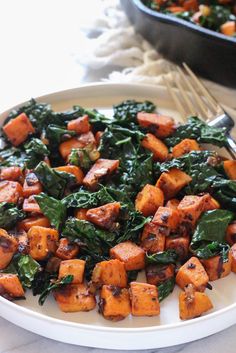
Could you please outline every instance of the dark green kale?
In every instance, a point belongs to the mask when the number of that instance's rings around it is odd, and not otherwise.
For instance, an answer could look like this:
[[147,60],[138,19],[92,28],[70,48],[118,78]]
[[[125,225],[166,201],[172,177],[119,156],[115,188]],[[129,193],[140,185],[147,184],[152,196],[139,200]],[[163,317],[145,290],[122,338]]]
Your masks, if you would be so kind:
[[21,210],[18,209],[14,203],[2,202],[0,204],[0,228],[3,228],[7,230],[10,229],[14,228],[17,223],[18,222],[25,218],[25,213]]
[[31,138],[29,142],[24,145],[25,150],[26,154],[25,161],[27,168],[31,169],[35,168],[40,161],[45,160],[43,159],[49,155],[49,151],[47,148],[47,147],[40,139],[36,138]]
[[177,262],[178,256],[175,250],[170,249],[165,251],[152,254],[146,254],[146,263],[149,264],[168,264],[173,263],[173,264]]
[[114,106],[113,105],[114,115],[114,119],[120,124],[127,124],[129,127],[131,122],[136,122],[137,114],[140,112],[146,112],[151,113],[155,111],[156,107],[151,101],[138,102],[134,100],[126,100],[121,103]]
[[68,130],[60,126],[59,126],[51,124],[47,127],[46,132],[46,138],[49,140],[50,148],[58,148],[58,145],[62,142],[76,135],[76,132],[74,131]]
[[59,280],[53,281],[50,283],[48,287],[44,289],[42,293],[41,293],[38,301],[39,305],[41,305],[42,306],[50,293],[54,290],[59,289],[64,286],[71,283],[73,280],[73,275],[68,275]]
[[66,207],[63,203],[63,202],[47,195],[45,193],[41,193],[39,194],[34,197],[39,205],[40,208],[42,212],[49,220],[51,225],[55,227],[58,231],[60,229],[64,222],[66,218]]
[[173,277],[165,281],[158,286],[158,297],[160,303],[163,300],[173,292],[175,284],[175,278]]
[[21,282],[24,287],[31,288],[32,284],[37,272],[38,272],[40,267],[39,263],[34,260],[30,255],[16,255],[15,259],[13,261],[15,266]]
[[115,201],[108,191],[107,188],[101,185],[101,186],[99,190],[95,192],[91,192],[87,191],[82,188],[81,189],[81,190],[75,193],[73,193],[69,195],[62,200],[62,202],[66,207],[81,208],[88,208],[95,207],[106,204],[107,203],[113,202]]
[[10,147],[10,149],[7,145],[4,149],[0,150],[0,166],[8,166],[6,167],[15,166],[24,167],[25,165],[25,160],[26,156],[24,151],[23,151],[19,148],[14,147]]

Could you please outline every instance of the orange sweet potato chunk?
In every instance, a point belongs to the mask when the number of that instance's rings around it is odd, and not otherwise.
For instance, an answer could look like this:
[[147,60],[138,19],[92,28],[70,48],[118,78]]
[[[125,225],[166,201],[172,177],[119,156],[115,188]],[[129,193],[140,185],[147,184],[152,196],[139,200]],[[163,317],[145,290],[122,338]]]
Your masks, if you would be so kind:
[[153,223],[158,225],[161,226],[169,228],[171,231],[175,231],[177,228],[180,222],[180,215],[179,210],[166,207],[159,207],[154,216],[152,220]]
[[208,194],[207,194],[208,196],[205,200],[205,204],[204,211],[214,210],[215,209],[219,209],[220,207],[220,205],[218,201],[213,198],[213,197]]
[[152,185],[148,184],[146,184],[142,190],[137,194],[135,202],[135,209],[142,213],[145,217],[152,215],[155,213],[159,206],[163,206],[164,202],[164,196],[162,190]]
[[143,269],[145,266],[145,253],[143,249],[134,243],[130,241],[126,241],[118,244],[112,248],[110,250],[110,254],[111,258],[114,258],[124,262],[126,271]]
[[130,285],[131,308],[131,311],[132,315],[137,316],[155,316],[160,314],[160,306],[158,298],[158,291],[156,286],[147,283],[131,282]]
[[174,199],[170,199],[165,205],[167,207],[173,209],[177,209],[178,206],[180,202],[178,199],[172,198]]
[[227,243],[231,246],[236,243],[236,221],[232,223],[227,227],[226,234],[226,239]]
[[72,259],[70,260],[65,260],[60,263],[59,272],[58,278],[61,279],[66,276],[69,275],[73,275],[73,281],[70,283],[77,284],[82,283],[84,278],[85,262],[84,260],[76,259]]
[[187,223],[193,226],[194,227],[197,221],[201,215],[205,210],[206,200],[208,200],[209,194],[207,194],[202,196],[188,195],[183,198],[177,208],[181,214],[182,221],[183,223]]
[[178,257],[181,261],[186,259],[188,255],[189,251],[190,237],[188,236],[173,237],[169,236],[170,237],[166,237],[166,242],[165,246],[166,250],[170,250],[171,249],[175,250],[178,256]]
[[24,297],[24,290],[18,277],[16,274],[0,273],[0,289],[1,295],[8,297],[9,296],[13,298],[19,298]]
[[91,128],[91,126],[89,122],[89,118],[88,115],[84,115],[84,116],[78,118],[71,121],[67,124],[67,128],[68,130],[72,130],[79,134],[87,133]]
[[1,181],[0,184],[0,202],[18,203],[19,200],[20,202],[23,196],[23,191],[22,187],[18,182],[12,181]]
[[30,217],[26,218],[20,222],[18,223],[17,228],[20,231],[25,231],[27,232],[31,227],[35,226],[39,226],[46,227],[46,228],[50,227],[50,223],[47,217],[43,216],[33,216],[35,217]]
[[225,35],[229,36],[233,36],[235,34],[236,30],[236,26],[235,21],[228,21],[226,22],[220,26],[220,31]]
[[27,174],[23,185],[23,194],[24,198],[27,198],[31,196],[31,195],[35,195],[40,194],[43,190],[42,186],[37,177],[35,174],[30,172],[30,173]]
[[178,284],[180,288],[184,289],[184,287],[190,284],[192,284],[197,291],[203,292],[205,289],[209,280],[208,274],[207,273],[198,258],[194,257],[191,257],[185,264],[180,267],[176,276],[176,283]]
[[165,281],[174,277],[175,267],[173,264],[168,264],[166,265],[149,265],[145,268],[147,283],[154,285],[158,285],[157,286]]
[[118,202],[112,202],[96,208],[90,209],[87,211],[86,215],[86,219],[91,222],[105,229],[110,229],[113,227],[114,223],[119,215],[120,209],[120,203]]
[[29,119],[26,115],[25,113],[22,113],[15,118],[10,120],[7,124],[3,126],[3,130],[10,142],[15,146],[17,146],[24,142],[27,138],[30,133],[34,133],[36,131],[35,130]]
[[191,319],[197,317],[213,308],[213,305],[211,301],[208,296],[204,293],[198,292],[197,291],[192,295],[190,299],[185,292],[181,292],[179,296],[179,315],[181,320],[186,320]]
[[164,138],[170,135],[174,132],[175,128],[175,124],[173,119],[170,117],[158,114],[152,113],[139,112],[137,116],[137,118],[139,125],[146,128],[152,133],[155,135],[160,138]]
[[236,160],[227,160],[223,162],[224,169],[226,174],[227,174],[228,178],[232,180],[236,180]]
[[168,149],[166,145],[159,139],[152,134],[150,133],[148,133],[144,138],[141,143],[141,145],[145,148],[149,150],[153,153],[153,158],[155,161],[159,161],[162,162],[166,160],[168,155]]
[[124,288],[120,288],[115,286],[109,285],[103,285],[101,290],[100,297],[101,301],[100,302],[100,308],[103,315],[105,319],[111,320],[114,321],[119,321],[123,319],[129,315],[131,311],[131,309],[129,293],[128,289]]
[[22,207],[25,212],[30,212],[38,214],[42,214],[42,212],[37,202],[34,197],[34,195],[30,196],[29,198],[25,199],[24,198],[23,206],[24,207]]
[[59,151],[62,157],[62,158],[66,160],[70,153],[71,153],[72,149],[81,148],[84,146],[82,144],[79,140],[78,142],[78,138],[74,137],[70,139],[61,143],[59,146]]
[[99,285],[104,284],[117,286],[122,288],[123,287],[127,287],[127,274],[125,268],[125,264],[122,262],[116,259],[113,260],[105,261],[96,264],[92,275],[92,282]]
[[112,173],[112,172],[116,171],[119,166],[119,160],[100,159],[99,158],[88,172],[83,180],[83,184],[87,187],[91,189],[97,188],[96,187],[101,178]]
[[86,215],[88,210],[89,209],[83,208],[79,208],[81,209],[77,209],[75,212],[75,217],[78,219],[84,220],[88,220]]
[[161,227],[157,225],[152,222],[148,222],[144,227],[141,237],[141,242],[140,246],[146,251],[149,253],[153,253],[160,252],[164,251],[165,248],[166,236],[169,233],[168,228]]
[[66,238],[61,238],[59,242],[59,245],[56,251],[56,256],[59,258],[63,260],[69,260],[74,258],[78,255],[79,251],[79,247],[78,245],[74,243],[70,243],[68,239]]
[[0,229],[0,270],[2,270],[6,268],[10,262],[13,256],[17,250],[18,245],[17,241],[14,237],[9,235],[4,229]]
[[5,167],[1,168],[0,173],[0,181],[4,180],[13,181],[21,181],[22,177],[23,177],[22,170],[20,167],[16,167],[12,166],[14,167]]
[[232,257],[231,250],[228,255],[228,260],[227,262],[223,262],[222,257],[219,255],[212,257],[208,259],[202,259],[201,262],[205,269],[208,275],[210,281],[214,281],[220,278],[226,277],[226,276],[230,274],[231,270]]
[[200,149],[200,147],[196,140],[192,139],[185,139],[173,147],[172,152],[173,157],[176,158],[177,158],[192,151],[199,151]]
[[45,260],[50,254],[54,254],[56,252],[57,246],[57,242],[59,237],[58,232],[57,230],[50,228],[43,227],[39,226],[32,226],[28,232],[29,246],[30,250],[29,252],[33,259],[38,260]]
[[176,196],[180,190],[191,182],[192,178],[184,172],[175,168],[173,168],[168,171],[170,172],[163,172],[159,178],[156,183],[156,186],[160,188],[163,192],[166,200],[168,200]]
[[84,178],[84,174],[82,170],[77,166],[69,165],[65,165],[67,166],[62,166],[54,168],[56,171],[60,171],[65,172],[71,174],[73,174],[76,178],[78,184],[82,184],[83,178]]

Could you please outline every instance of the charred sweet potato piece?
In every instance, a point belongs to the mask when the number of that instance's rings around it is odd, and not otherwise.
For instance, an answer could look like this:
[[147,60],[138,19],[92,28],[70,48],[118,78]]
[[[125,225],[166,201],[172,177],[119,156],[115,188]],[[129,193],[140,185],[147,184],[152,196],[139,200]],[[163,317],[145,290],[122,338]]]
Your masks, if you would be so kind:
[[54,254],[56,251],[57,247],[57,243],[59,235],[57,230],[49,228],[38,226],[32,226],[28,232],[29,246],[30,250],[29,252],[33,259],[38,260],[45,260],[50,254]]
[[173,147],[172,152],[173,158],[177,158],[192,151],[199,151],[200,149],[200,147],[196,140],[192,139],[188,139],[186,138],[179,143]]
[[175,168],[173,168],[166,172],[162,173],[156,183],[156,186],[160,188],[163,192],[166,200],[168,200],[176,196],[180,190],[191,182],[192,178],[188,175],[182,171]]
[[27,233],[23,230],[23,231],[16,232],[15,231],[14,236],[17,241],[17,251],[20,253],[25,255],[29,253],[29,245]]
[[114,246],[114,247],[110,249],[110,254],[111,258],[114,258],[124,262],[126,271],[143,269],[145,266],[145,253],[143,249],[134,243],[130,241],[126,241],[118,244]]
[[174,199],[170,199],[165,205],[165,207],[167,207],[173,209],[177,209],[178,206],[180,202],[178,199],[172,198]]
[[124,263],[116,259],[113,260],[105,261],[96,264],[92,275],[92,282],[98,285],[104,284],[117,286],[120,287],[126,287],[127,285],[127,276]]
[[35,217],[30,217],[26,218],[20,222],[18,223],[17,228],[19,231],[23,230],[27,232],[31,227],[36,226],[46,227],[46,228],[50,227],[50,223],[47,217],[43,216],[33,216]]
[[88,220],[86,215],[88,210],[89,209],[81,208],[79,210],[78,208],[75,212],[75,217],[78,219],[84,220]]
[[236,273],[236,244],[233,244],[230,251],[231,251],[231,271],[235,273]]
[[206,201],[208,198],[208,194],[202,196],[188,195],[183,198],[177,208],[181,214],[182,221],[183,223],[187,223],[194,227],[197,221],[205,209]]
[[83,284],[69,284],[58,289],[53,292],[55,299],[61,311],[66,312],[72,312],[89,311],[95,309],[96,303],[94,295],[90,293],[88,288]]
[[158,291],[156,286],[147,283],[131,282],[130,285],[131,308],[131,311],[132,315],[137,316],[155,316],[160,314],[160,307],[158,297]]
[[56,256],[63,260],[69,260],[75,258],[79,252],[79,247],[78,245],[74,243],[70,243],[68,239],[66,238],[61,238],[59,242],[59,245],[56,251]]
[[159,264],[161,265],[149,265],[145,268],[147,283],[158,286],[160,284],[164,282],[169,279],[174,277],[175,267],[173,264],[169,264],[165,265]]
[[30,198],[24,199],[23,206],[23,210],[26,212],[30,212],[40,214],[42,214],[42,212],[38,204],[33,195],[32,196],[28,197]]
[[168,236],[170,237],[166,237],[166,245],[165,243],[166,250],[172,249],[176,251],[177,254],[180,261],[185,260],[187,257],[189,252],[189,248],[190,240],[189,236],[184,236],[176,237]]
[[205,289],[209,280],[208,274],[207,273],[198,258],[194,257],[191,257],[185,264],[181,266],[177,273],[176,278],[176,282],[179,286],[180,288],[184,289],[184,287],[190,284],[192,284],[197,291],[203,292]]
[[83,180],[83,184],[87,187],[91,189],[97,188],[96,187],[101,178],[112,173],[112,172],[116,171],[119,166],[119,160],[100,159],[99,158],[88,172]]
[[23,191],[22,187],[18,182],[12,181],[1,181],[0,184],[0,202],[18,203],[22,198],[23,196]]
[[16,251],[17,251],[17,245],[18,247],[17,241],[14,237],[9,235],[4,229],[0,229],[0,270],[4,269],[7,267]]
[[227,227],[226,234],[226,239],[227,243],[231,246],[236,243],[236,221],[232,223]]
[[122,288],[110,285],[103,285],[101,290],[100,297],[100,309],[105,319],[111,320],[114,321],[119,321],[123,319],[129,315],[131,311],[131,309],[129,293],[128,289],[124,288]]
[[150,133],[148,133],[144,138],[141,143],[141,145],[145,148],[149,150],[153,153],[153,158],[155,161],[159,161],[162,162],[166,160],[168,155],[168,149],[166,145],[159,139],[152,134]]
[[56,171],[60,171],[72,174],[75,176],[78,184],[82,184],[83,178],[84,178],[84,174],[82,170],[79,167],[71,165],[65,165],[67,166],[62,166],[54,168]]
[[31,172],[27,174],[23,185],[23,194],[24,198],[27,198],[31,196],[31,195],[35,195],[40,194],[43,190],[42,186],[37,177],[34,173]]
[[84,278],[85,262],[84,260],[76,259],[70,259],[72,260],[67,260],[63,261],[60,263],[59,272],[58,278],[61,279],[64,277],[68,275],[73,275],[73,280],[72,282],[73,284],[77,284],[82,283]]
[[179,315],[181,320],[186,320],[191,319],[197,317],[213,308],[212,302],[206,294],[196,291],[190,294],[185,292],[181,292],[179,296]]
[[232,180],[236,180],[236,160],[227,160],[223,162],[224,169],[226,174],[227,174],[228,178]]
[[19,298],[24,297],[24,290],[18,277],[16,274],[0,273],[0,295],[1,295],[7,298]]
[[27,138],[30,133],[34,133],[36,131],[35,130],[29,119],[26,115],[25,113],[22,113],[15,118],[10,120],[7,124],[3,126],[3,130],[10,142],[15,146],[17,146],[24,142]]
[[169,233],[168,228],[158,226],[152,222],[145,224],[141,237],[141,245],[140,245],[144,250],[150,253],[153,253],[160,252],[164,251],[165,246],[166,236]]
[[205,269],[208,275],[210,281],[213,281],[227,276],[231,272],[231,268],[232,256],[231,252],[229,251],[228,257],[228,261],[227,262],[223,262],[223,258],[219,255],[212,257],[208,259],[202,259],[201,262]]
[[90,209],[87,211],[86,216],[87,220],[105,229],[111,229],[113,226],[119,214],[120,210],[120,203],[118,202],[112,202],[96,208]]
[[13,181],[21,181],[22,177],[23,179],[22,169],[19,167],[2,167],[0,171],[0,181],[4,180]]
[[142,112],[138,113],[137,118],[139,125],[146,128],[152,133],[158,137],[160,138],[164,138],[170,135],[174,132],[175,128],[175,124],[173,119],[170,117],[158,114],[153,113],[149,113]]
[[162,190],[152,185],[148,184],[146,184],[142,190],[137,194],[135,202],[135,209],[142,213],[145,217],[152,215],[154,215],[159,206],[163,206],[164,202],[164,196]]
[[78,118],[70,121],[67,125],[67,129],[70,130],[72,130],[79,134],[87,133],[91,128],[91,126],[89,122],[89,118],[88,115],[84,115],[84,116]]
[[168,228],[172,231],[175,231],[177,228],[180,222],[180,215],[178,210],[166,207],[159,207],[154,216],[152,220],[153,223],[163,227],[167,227]]

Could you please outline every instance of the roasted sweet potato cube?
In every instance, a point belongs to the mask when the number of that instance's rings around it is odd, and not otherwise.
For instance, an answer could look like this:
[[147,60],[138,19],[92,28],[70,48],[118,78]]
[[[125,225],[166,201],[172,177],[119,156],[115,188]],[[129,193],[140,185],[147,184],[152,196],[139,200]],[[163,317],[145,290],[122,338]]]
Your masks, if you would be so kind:
[[173,209],[177,209],[178,206],[180,202],[178,199],[172,198],[174,199],[171,199],[168,201],[167,202],[165,205],[165,207],[167,207]]
[[86,132],[88,133],[84,133],[79,136],[78,136],[77,140],[81,143],[82,147],[88,146],[88,145],[95,148],[96,146],[96,142],[94,134],[90,131]]
[[177,158],[192,151],[199,151],[200,149],[200,147],[196,140],[192,139],[188,139],[186,138],[172,148],[172,154],[174,158]]
[[118,202],[112,202],[99,207],[94,208],[87,211],[86,216],[87,220],[105,229],[111,229],[113,226],[119,214],[120,210],[120,203]]
[[23,179],[22,169],[20,167],[16,167],[12,166],[13,167],[2,167],[0,171],[0,181],[4,180],[13,181],[21,181],[22,177]]
[[38,216],[30,217],[26,218],[20,222],[18,223],[17,228],[19,231],[23,230],[27,232],[31,227],[36,226],[46,227],[46,228],[50,227],[50,223],[47,217],[38,215],[40,216]]
[[27,198],[31,196],[31,195],[35,195],[40,194],[43,190],[42,186],[37,177],[34,173],[31,172],[27,174],[23,185],[23,194],[24,198]]
[[91,189],[97,188],[96,187],[101,178],[112,173],[112,172],[116,171],[119,166],[119,160],[100,159],[99,158],[88,172],[83,180],[83,184],[87,187]]
[[224,169],[226,174],[227,174],[228,178],[232,180],[236,180],[236,160],[227,160],[223,162]]
[[32,226],[28,232],[28,236],[29,242],[30,252],[29,252],[33,259],[38,260],[45,260],[50,254],[54,254],[56,251],[57,247],[57,243],[59,235],[57,230],[49,228],[38,226]]
[[62,157],[62,158],[66,160],[70,153],[71,153],[72,149],[81,148],[83,147],[81,142],[80,141],[79,142],[77,137],[74,137],[70,139],[61,143],[59,146],[59,151]]
[[158,114],[153,113],[149,113],[142,112],[138,113],[137,118],[139,125],[146,128],[152,133],[158,137],[160,138],[164,138],[170,135],[174,132],[175,128],[175,124],[173,119],[170,117]]
[[160,252],[164,251],[165,246],[166,236],[169,232],[168,228],[158,226],[152,222],[145,224],[141,237],[141,245],[140,245],[144,250],[150,253],[153,253]]
[[145,266],[145,253],[143,249],[134,243],[130,241],[126,241],[116,245],[112,248],[110,250],[110,256],[123,262],[124,262],[126,271],[143,269]]
[[231,251],[231,271],[235,273],[236,273],[236,244],[233,244],[230,251]]
[[228,260],[227,262],[223,262],[223,258],[219,255],[212,257],[208,259],[202,259],[201,262],[205,269],[208,275],[210,281],[212,281],[225,277],[230,274],[231,270],[232,255],[230,251],[229,250],[228,256]]
[[16,274],[0,273],[0,295],[1,295],[7,298],[11,297],[12,298],[19,298],[24,297],[24,290],[18,277]]
[[23,229],[22,231],[14,232],[14,236],[17,241],[17,249],[18,253],[24,254],[25,255],[29,253],[29,243],[27,234]]
[[74,131],[79,134],[87,133],[91,128],[91,126],[89,122],[89,118],[88,115],[84,115],[84,116],[78,118],[70,121],[67,125],[67,129],[70,130]]
[[[225,35],[230,36],[234,36],[236,31],[236,24],[234,20],[232,21],[227,21],[220,26],[220,32],[224,34]],[[223,2],[223,4],[227,4],[227,2]],[[222,0],[221,2],[218,3],[222,4]]]
[[17,241],[14,237],[9,235],[4,229],[0,229],[0,270],[4,269],[7,267],[16,251],[17,251],[17,245],[18,247]]
[[232,223],[227,227],[226,234],[226,239],[227,243],[231,246],[236,243],[236,221]]
[[145,148],[149,150],[153,153],[153,158],[155,161],[159,161],[162,162],[166,160],[168,155],[168,149],[166,145],[159,139],[152,134],[151,133],[147,133],[141,143],[141,145]]
[[73,280],[72,282],[73,284],[77,284],[82,283],[84,278],[85,262],[84,260],[76,259],[70,259],[72,260],[67,260],[63,261],[60,263],[59,272],[58,278],[61,279],[64,277],[68,275],[73,275]]
[[96,305],[96,303],[94,295],[90,293],[88,287],[87,287],[83,284],[69,284],[67,285],[62,287],[56,290],[54,290],[54,297],[61,311],[66,312],[72,312],[89,311],[94,309]]
[[61,238],[59,242],[59,245],[56,251],[56,256],[63,260],[69,260],[74,258],[78,255],[79,251],[79,247],[78,245],[74,243],[70,243],[68,239],[66,238]]
[[3,202],[16,203],[20,202],[23,196],[23,191],[22,187],[18,182],[12,181],[1,181],[0,184],[0,202]]
[[190,284],[192,284],[197,291],[203,292],[205,289],[209,280],[208,274],[207,273],[198,258],[194,257],[191,257],[185,264],[181,266],[177,273],[176,278],[176,282],[179,286],[180,288],[184,289],[184,287]]
[[168,228],[172,231],[175,231],[177,228],[180,222],[180,215],[178,210],[166,207],[159,207],[154,216],[152,220],[153,223],[163,227],[167,227]]
[[212,302],[206,294],[196,291],[191,297],[187,297],[189,296],[184,292],[181,292],[179,296],[179,315],[181,320],[186,320],[191,319],[197,317],[213,308]]
[[92,278],[92,282],[98,285],[106,284],[108,285],[112,285],[120,287],[126,287],[127,285],[127,274],[125,268],[125,264],[117,259],[113,259],[115,260],[104,261],[97,263],[93,271]]
[[129,315],[131,311],[130,298],[128,289],[124,288],[122,288],[110,285],[103,285],[101,290],[100,297],[100,309],[105,319],[111,320],[114,321],[119,321],[123,319]]
[[146,217],[152,215],[154,215],[159,206],[163,206],[164,202],[164,196],[162,190],[152,185],[148,184],[146,184],[142,190],[137,194],[135,202],[135,208],[140,212]]
[[166,200],[168,200],[176,196],[180,190],[191,182],[192,178],[184,172],[175,168],[173,168],[166,172],[162,173],[156,183],[156,186],[160,188],[163,192]]
[[214,210],[215,209],[219,209],[220,207],[220,205],[218,201],[213,198],[210,194],[206,194],[208,195],[205,200],[205,204],[204,211]]
[[78,218],[76,219],[87,220],[87,216],[86,216],[88,209],[82,208],[78,209],[75,211],[75,217]]
[[158,297],[158,291],[156,286],[147,283],[131,282],[130,285],[131,308],[131,311],[132,315],[137,316],[155,316],[160,314],[160,307]]
[[37,202],[34,197],[34,195],[31,195],[29,198],[25,199],[24,200],[23,205],[22,207],[25,212],[30,212],[38,214],[42,214],[42,212]]
[[160,284],[164,282],[169,279],[174,277],[175,267],[173,264],[169,264],[165,265],[166,264],[161,264],[155,265],[149,265],[145,268],[147,283],[158,286]]
[[166,237],[166,242],[165,246],[166,250],[172,249],[176,251],[177,254],[180,261],[182,261],[186,259],[188,255],[189,251],[190,237],[188,236],[184,236],[176,237],[168,236],[170,237]]
[[84,178],[84,174],[82,170],[79,167],[71,165],[65,165],[67,166],[62,166],[54,168],[56,171],[60,171],[72,174],[76,177],[76,180],[78,184],[82,184],[83,178]]
[[97,131],[95,135],[95,138],[97,146],[101,143],[100,142],[102,136],[104,132],[102,131]]
[[22,113],[15,118],[10,120],[7,124],[3,126],[3,130],[10,142],[15,146],[17,146],[24,142],[27,138],[30,133],[34,133],[36,131],[35,130],[29,119],[26,115],[25,113]]
[[182,221],[183,223],[187,223],[194,227],[197,221],[205,209],[206,199],[208,199],[208,194],[202,196],[188,195],[183,198],[177,208],[181,214]]

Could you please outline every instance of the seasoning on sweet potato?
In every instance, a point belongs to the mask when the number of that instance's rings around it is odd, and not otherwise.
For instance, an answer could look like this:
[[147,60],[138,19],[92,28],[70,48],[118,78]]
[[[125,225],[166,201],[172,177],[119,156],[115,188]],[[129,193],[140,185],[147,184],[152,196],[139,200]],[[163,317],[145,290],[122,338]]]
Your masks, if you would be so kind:
[[186,139],[188,138],[184,139],[179,143],[173,147],[172,152],[173,158],[177,158],[192,151],[199,151],[200,149],[200,147],[196,140],[192,139]]
[[20,202],[23,196],[23,191],[22,186],[18,183],[20,182],[10,181],[1,181],[0,184],[0,202],[3,202],[16,203]]
[[160,284],[164,282],[169,279],[174,277],[175,267],[173,264],[157,264],[159,265],[152,264],[154,265],[149,265],[145,268],[147,283],[158,286]]
[[0,171],[0,181],[4,180],[13,181],[21,181],[23,177],[22,170],[20,167],[11,166],[13,167],[2,167]]
[[231,251],[231,271],[235,273],[236,273],[236,244],[233,244],[230,251]]
[[182,261],[186,259],[188,255],[189,249],[190,240],[189,236],[184,236],[176,237],[168,236],[170,237],[166,237],[166,242],[165,246],[166,250],[172,249],[175,250],[178,255],[179,260]]
[[229,36],[233,36],[236,32],[236,26],[235,21],[228,21],[226,22],[220,26],[220,32],[224,34],[225,35]]
[[24,198],[27,198],[31,196],[31,195],[35,195],[40,194],[43,190],[42,186],[37,177],[33,172],[31,172],[27,174],[23,185],[23,194]]
[[140,246],[146,251],[149,253],[153,253],[160,252],[164,251],[165,247],[166,235],[170,234],[168,228],[162,227],[155,224],[152,222],[148,222],[144,227],[141,237],[141,242]]
[[110,250],[110,254],[111,258],[114,258],[124,262],[126,271],[133,270],[139,270],[144,268],[145,266],[145,253],[143,249],[134,243],[130,241],[126,241],[116,245],[112,248]]
[[166,207],[159,207],[154,216],[152,220],[153,223],[163,227],[167,227],[168,228],[172,231],[175,231],[177,228],[180,222],[180,215],[179,210]]
[[228,178],[232,180],[236,180],[236,160],[227,160],[223,162],[224,169],[226,174],[227,174]]
[[131,282],[130,285],[131,308],[131,311],[132,315],[137,316],[155,316],[160,314],[160,306],[158,298],[158,291],[156,286],[147,283]]
[[191,182],[192,178],[184,172],[180,170],[175,168],[171,168],[168,172],[163,172],[159,178],[156,183],[156,187],[159,187],[163,192],[166,200],[168,200],[176,196],[180,190]]
[[186,288],[186,292],[181,292],[179,296],[179,315],[181,320],[186,320],[198,317],[205,312],[206,312],[213,308],[212,302],[206,294]]
[[84,115],[84,116],[78,118],[70,121],[69,123],[68,121],[67,128],[68,130],[72,130],[79,134],[87,133],[91,128],[91,126],[89,122],[89,118],[88,115]]
[[174,199],[171,199],[168,201],[167,202],[165,205],[165,207],[167,207],[173,209],[177,209],[178,206],[180,202],[178,199],[172,198]]
[[227,227],[226,234],[226,239],[227,243],[231,246],[236,243],[236,221],[232,223]]
[[36,131],[35,130],[29,119],[26,115],[25,113],[22,113],[15,118],[10,120],[7,124],[3,126],[3,130],[10,142],[15,146],[17,146],[24,142],[27,138],[30,133],[34,133]]
[[112,173],[112,172],[116,171],[119,166],[119,160],[102,159],[98,159],[92,167],[88,172],[83,180],[83,184],[87,187],[91,189],[97,188],[96,187],[101,178]]
[[229,251],[228,257],[228,261],[227,262],[223,262],[223,260],[221,256],[220,255],[214,256],[208,259],[202,259],[201,262],[205,269],[208,275],[210,281],[214,281],[220,278],[226,277],[231,272],[231,268],[232,256],[231,252]]
[[24,290],[18,277],[16,274],[2,273],[0,273],[0,295],[7,298],[7,299],[14,298],[23,298],[24,296]]
[[37,216],[35,216],[26,218],[20,222],[18,223],[17,228],[20,232],[21,231],[23,230],[27,232],[31,227],[35,226],[39,226],[48,228],[50,227],[50,223],[47,217],[39,215]]
[[204,268],[199,259],[195,257],[191,257],[187,262],[180,267],[177,273],[176,278],[176,282],[179,286],[180,288],[184,289],[184,287],[190,284],[194,286],[197,291],[203,292],[205,289],[209,280],[208,274],[207,273]]
[[127,276],[124,263],[116,259],[112,259],[114,260],[104,261],[96,264],[93,271],[92,276],[92,282],[98,285],[106,284],[108,285],[112,285],[120,287],[126,287],[127,285]]
[[159,139],[152,134],[151,133],[147,133],[141,143],[141,145],[145,148],[149,150],[153,153],[153,158],[155,161],[159,161],[162,162],[166,160],[168,155],[168,149],[166,145]]
[[18,246],[17,241],[14,237],[9,235],[4,229],[0,229],[0,270],[4,269],[7,267],[16,251]]
[[20,254],[24,254],[25,255],[29,253],[29,245],[27,233],[23,230],[22,231],[14,232],[14,236],[17,241],[17,250]]
[[100,310],[104,317],[106,319],[114,321],[119,321],[123,319],[129,315],[131,311],[130,298],[128,289],[115,286],[111,285],[103,285],[101,290],[100,297],[100,301],[99,306]]
[[174,132],[175,128],[175,124],[173,119],[170,117],[158,114],[152,113],[139,112],[137,115],[137,118],[139,125],[143,127],[148,129],[149,131],[155,135],[160,138],[164,138],[170,135]]
[[84,174],[82,170],[77,166],[69,165],[65,165],[67,166],[62,166],[54,168],[56,171],[60,171],[72,174],[75,176],[78,184],[82,184],[83,178],[84,178]]
[[53,292],[54,297],[61,311],[66,312],[72,312],[89,311],[95,309],[96,303],[94,295],[90,293],[88,287],[84,284],[69,284],[58,289]]
[[77,209],[75,212],[75,218],[83,220],[88,220],[86,215],[88,210],[87,208],[79,208],[81,209]]
[[56,251],[57,247],[57,243],[59,236],[57,230],[50,228],[43,227],[39,226],[32,226],[28,232],[29,246],[30,250],[29,252],[33,259],[38,260],[45,260],[50,254],[54,254]]
[[164,197],[163,193],[161,189],[149,184],[146,184],[143,188],[137,195],[135,201],[135,209],[142,213],[145,217],[152,215],[154,215],[159,206],[163,206],[164,202]]
[[87,220],[105,229],[111,229],[113,226],[119,214],[120,210],[120,203],[118,202],[112,202],[99,207],[94,208],[87,211],[86,216]]
[[70,283],[77,284],[82,283],[84,278],[85,262],[84,260],[76,259],[69,259],[71,260],[67,260],[61,261],[60,265],[59,270],[58,278],[61,279],[66,276],[69,275],[73,275],[73,281]]
[[34,195],[30,196],[29,198],[25,199],[24,200],[23,205],[22,207],[25,212],[30,212],[40,214],[42,214],[42,212],[37,202],[34,197]]
[[207,201],[209,193],[205,195],[201,196],[191,195],[184,196],[177,208],[181,214],[182,221],[183,223],[187,223],[194,227],[197,221],[201,215],[204,210],[205,212],[206,199]]
[[68,239],[66,238],[61,238],[59,242],[59,245],[56,251],[56,256],[63,260],[69,260],[74,258],[78,255],[79,251],[79,246],[75,243],[70,243]]

